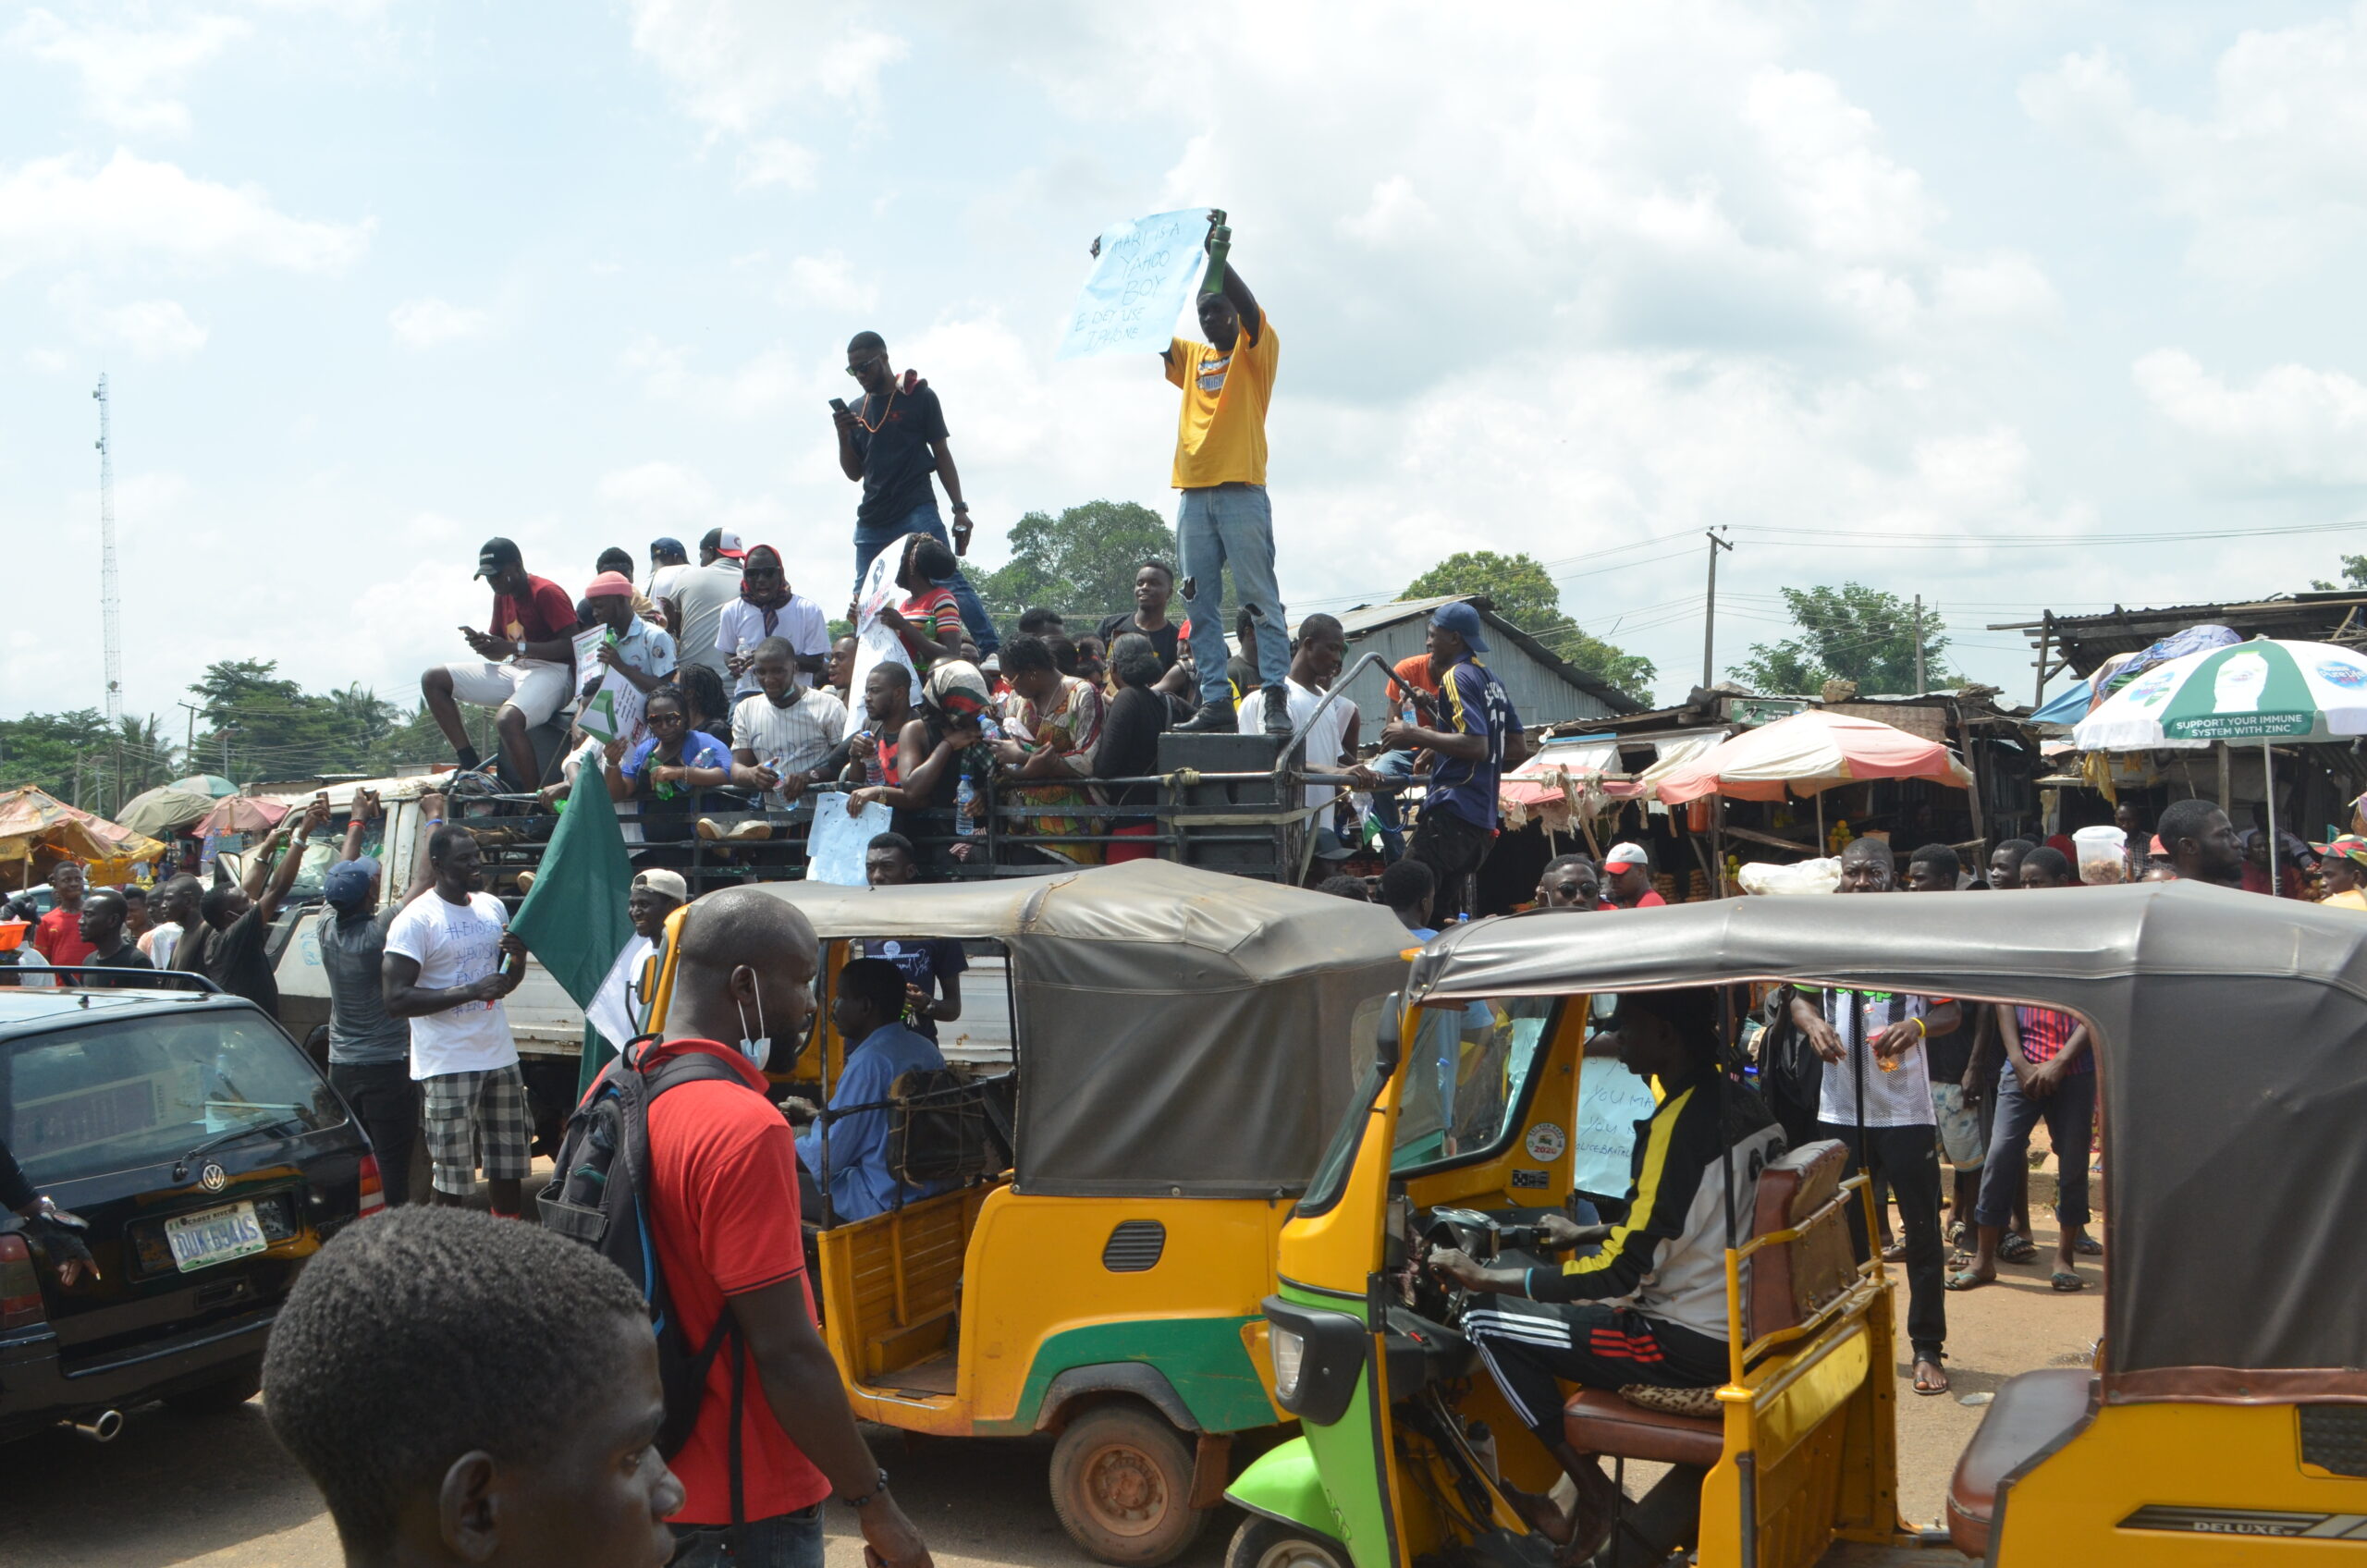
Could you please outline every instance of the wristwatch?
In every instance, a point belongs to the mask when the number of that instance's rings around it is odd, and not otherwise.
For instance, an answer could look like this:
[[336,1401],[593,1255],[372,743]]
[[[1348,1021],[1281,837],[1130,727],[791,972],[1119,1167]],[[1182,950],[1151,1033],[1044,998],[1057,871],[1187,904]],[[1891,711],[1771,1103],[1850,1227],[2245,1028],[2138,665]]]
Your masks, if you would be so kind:
[[524,639],[521,638],[514,642],[515,656],[521,659],[526,656],[527,644]]
[[888,1491],[889,1483],[889,1474],[883,1467],[878,1470],[875,1485],[871,1491],[859,1497],[840,1499],[849,1508],[859,1512]]

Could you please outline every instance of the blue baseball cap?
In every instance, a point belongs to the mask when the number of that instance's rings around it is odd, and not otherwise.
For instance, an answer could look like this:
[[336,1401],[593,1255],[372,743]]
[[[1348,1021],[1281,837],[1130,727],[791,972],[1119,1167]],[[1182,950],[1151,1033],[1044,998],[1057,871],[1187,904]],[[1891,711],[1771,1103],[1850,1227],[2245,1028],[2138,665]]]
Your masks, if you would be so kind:
[[1476,608],[1466,602],[1456,601],[1438,606],[1429,617],[1429,625],[1454,632],[1473,653],[1487,653],[1490,647],[1483,634],[1481,619]]
[[352,908],[367,900],[372,884],[380,875],[379,863],[370,856],[335,864],[325,874],[323,886],[325,898],[332,905],[341,909]]
[[661,557],[670,559],[678,558],[687,561],[688,554],[683,545],[679,539],[669,536],[664,536],[653,540],[649,547],[650,556],[654,560]]

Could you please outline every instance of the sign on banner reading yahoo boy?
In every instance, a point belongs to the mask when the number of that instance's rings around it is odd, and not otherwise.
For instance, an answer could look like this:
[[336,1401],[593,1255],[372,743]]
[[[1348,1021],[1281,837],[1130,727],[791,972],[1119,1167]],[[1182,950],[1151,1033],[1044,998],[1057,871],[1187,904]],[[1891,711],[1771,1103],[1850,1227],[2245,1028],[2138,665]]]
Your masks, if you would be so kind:
[[[894,578],[912,536],[906,535],[880,552],[866,573],[856,596],[857,646],[847,701],[850,735],[874,728],[864,699],[870,670],[883,661],[904,665],[910,675],[909,701],[917,706],[922,695],[917,672],[912,669],[910,655],[896,633],[879,620],[879,613],[900,595]],[[879,738],[892,747],[896,737]]]
[[1159,352],[1171,346],[1179,318],[1208,265],[1204,248],[1208,233],[1208,208],[1196,208],[1161,214],[1114,226],[1101,234],[1099,252],[1063,328],[1055,359],[1064,360],[1119,352]]
[[[580,700],[577,725],[583,732],[605,743],[620,738],[634,744],[644,735],[645,695],[636,687],[597,661],[597,652],[609,634],[606,627],[593,627],[574,635],[574,653]],[[583,689],[596,684],[598,689],[584,696]]]

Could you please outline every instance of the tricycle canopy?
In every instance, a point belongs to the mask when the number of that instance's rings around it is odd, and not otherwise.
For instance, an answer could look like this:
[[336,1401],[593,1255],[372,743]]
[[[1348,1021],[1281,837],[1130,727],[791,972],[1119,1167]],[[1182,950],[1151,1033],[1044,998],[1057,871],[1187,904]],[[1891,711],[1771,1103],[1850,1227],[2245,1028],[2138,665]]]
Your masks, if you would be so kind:
[[2160,1399],[2276,1403],[2303,1398],[2367,1401],[2367,1254],[2358,1243],[2367,1182],[2367,919],[2350,912],[2183,882],[2042,891],[1738,899],[1588,916],[1554,913],[1484,921],[1443,934],[1415,964],[1411,1000],[1636,989],[1748,980],[1827,983],[2048,1006],[2079,1014],[2094,1027],[2101,1076],[2108,1248],[2104,1392],[2116,1403]]
[[1046,876],[872,889],[803,881],[755,885],[801,909],[825,940],[855,937],[994,939],[1005,945],[1016,1015],[1019,1091],[1013,1179],[1024,1192],[1066,1195],[1262,1197],[1297,1194],[1352,1096],[1355,1060],[1367,1059],[1380,1000],[1404,985],[1409,934],[1387,910],[1327,895],[1148,860]]

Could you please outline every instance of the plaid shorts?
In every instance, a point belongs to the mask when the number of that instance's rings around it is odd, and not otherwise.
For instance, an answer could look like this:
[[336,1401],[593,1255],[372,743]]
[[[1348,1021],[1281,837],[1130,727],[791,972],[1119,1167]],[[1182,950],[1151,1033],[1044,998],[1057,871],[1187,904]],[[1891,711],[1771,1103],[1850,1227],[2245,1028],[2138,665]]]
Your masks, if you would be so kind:
[[480,1162],[486,1180],[522,1180],[529,1174],[532,1128],[524,1084],[517,1063],[496,1069],[441,1074],[423,1079],[425,1132],[436,1190],[462,1196],[472,1192]]

